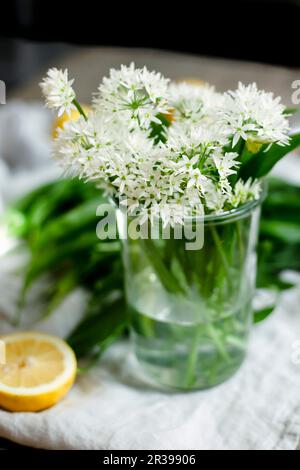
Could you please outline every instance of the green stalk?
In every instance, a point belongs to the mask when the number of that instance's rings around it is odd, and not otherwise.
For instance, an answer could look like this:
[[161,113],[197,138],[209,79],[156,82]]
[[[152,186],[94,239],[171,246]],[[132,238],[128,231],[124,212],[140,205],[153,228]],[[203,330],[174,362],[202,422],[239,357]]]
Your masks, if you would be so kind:
[[185,379],[184,383],[187,388],[192,386],[195,383],[196,379],[195,375],[197,360],[198,347],[200,330],[199,324],[196,329],[190,353],[188,357],[186,373]]
[[243,264],[244,254],[244,245],[241,230],[240,220],[236,222],[237,236],[239,249],[240,263]]
[[73,102],[74,105],[80,114],[81,115],[83,116],[86,121],[87,121],[87,116],[84,111],[79,102],[74,98],[72,102]]
[[216,229],[214,225],[210,225],[209,227],[214,241],[221,259],[226,276],[227,278],[228,284],[230,287],[232,283],[231,281],[231,277],[230,270],[228,262],[227,257],[223,249],[222,243],[220,239]]
[[142,243],[149,261],[152,265],[155,271],[161,282],[166,289],[168,291],[172,293],[184,293],[183,289],[177,280],[173,275],[166,267],[155,247],[153,244],[151,239],[142,239],[141,241]]
[[[185,378],[184,383],[186,388],[193,386],[196,381],[196,367],[198,354],[199,338],[201,335],[201,329],[205,326],[200,324],[197,325],[191,349],[187,359],[187,366]],[[220,355],[225,362],[229,362],[231,358],[226,349],[221,338],[220,337],[218,329],[214,327],[212,323],[207,323],[206,327],[208,334],[216,347]]]
[[[201,330],[205,327],[208,334],[223,360],[227,362],[230,361],[230,357],[228,353],[217,328],[212,323],[211,325],[209,318],[206,325],[201,324],[195,325],[196,329],[190,352],[187,359],[187,367],[184,381],[185,387],[192,387],[196,380],[196,369],[198,353],[199,339],[201,335]],[[232,284],[229,263],[219,236],[215,226],[212,225],[209,227],[211,232],[213,241],[212,247],[223,263],[220,265],[223,267],[228,285],[231,286]],[[212,267],[212,272],[207,272],[205,277],[204,288],[209,294],[213,283],[215,284],[220,276],[221,271],[217,256]],[[204,264],[202,259],[202,267],[207,269],[209,267]],[[219,280],[219,284],[222,282],[223,274]],[[204,273],[200,272],[202,276]],[[210,259],[213,253],[211,253]]]
[[209,333],[209,334],[216,346],[220,354],[220,355],[226,362],[230,361],[230,357],[228,353],[225,348],[223,343],[219,336],[217,329],[210,323],[207,324],[207,329]]

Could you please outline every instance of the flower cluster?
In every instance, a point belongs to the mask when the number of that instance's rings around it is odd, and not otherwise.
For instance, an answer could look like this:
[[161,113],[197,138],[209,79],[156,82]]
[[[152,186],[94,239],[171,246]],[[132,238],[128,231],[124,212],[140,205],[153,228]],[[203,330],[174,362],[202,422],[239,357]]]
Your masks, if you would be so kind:
[[289,142],[288,133],[289,128],[287,119],[284,113],[285,107],[280,103],[281,97],[274,98],[272,93],[258,90],[255,83],[246,86],[239,82],[237,91],[230,91],[224,95],[225,99],[220,114],[225,126],[228,126],[228,131],[233,137],[233,148],[241,138],[246,141],[248,140],[260,143],[277,143],[280,145],[285,145]]
[[65,111],[69,114],[71,110],[75,108],[74,103],[75,93],[72,87],[74,79],[70,80],[68,78],[68,71],[66,70],[64,71],[53,68],[48,70],[47,76],[40,84],[41,88],[46,100],[46,105],[50,108],[58,110],[58,115],[61,116]]
[[169,89],[170,99],[170,103],[174,111],[174,117],[176,121],[190,123],[198,124],[201,122],[211,122],[215,120],[218,108],[220,107],[223,101],[223,95],[214,91],[214,87],[204,84],[200,86],[191,85],[183,82],[178,84],[171,84]]
[[162,77],[160,73],[150,72],[145,67],[142,69],[135,69],[133,62],[129,67],[121,66],[120,70],[111,69],[109,78],[104,77],[103,82],[99,87],[99,91],[94,100],[95,108],[104,111],[108,114],[114,114],[116,119],[123,125],[125,124],[131,128],[137,128],[148,129],[152,121],[161,124],[158,115],[161,113],[168,113],[168,86],[169,80]]
[[[137,208],[144,218],[162,217],[165,223],[182,223],[184,216],[226,211],[259,197],[261,184],[257,181],[242,181],[238,174],[246,142],[284,145],[288,143],[288,122],[278,98],[273,98],[272,94],[258,91],[255,84],[245,87],[241,83],[235,92],[220,94],[207,84],[201,87],[184,83],[171,83],[159,74],[145,69],[136,69],[132,63],[129,67],[122,66],[120,70],[111,70],[109,78],[104,78],[95,97],[88,118],[82,117],[77,122],[69,121],[59,133],[54,146],[55,155],[65,170],[86,180],[91,180],[111,194],[114,199],[127,207],[128,212],[133,213]],[[60,110],[69,109],[75,96],[66,73],[52,70],[42,84],[48,106]]]

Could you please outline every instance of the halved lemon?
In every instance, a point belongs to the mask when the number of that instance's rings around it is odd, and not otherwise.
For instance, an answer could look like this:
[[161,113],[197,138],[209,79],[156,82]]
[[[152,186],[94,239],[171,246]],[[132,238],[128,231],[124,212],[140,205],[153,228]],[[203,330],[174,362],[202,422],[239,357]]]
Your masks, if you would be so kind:
[[[61,116],[56,118],[53,123],[52,128],[52,137],[55,138],[58,136],[58,130],[64,128],[64,124],[69,121],[76,121],[79,119],[80,115],[79,111],[76,109],[72,109],[69,114],[65,111]],[[88,115],[91,110],[91,108],[90,107],[86,105],[82,105],[82,108],[86,115]]]
[[205,82],[202,80],[198,78],[184,78],[177,81],[182,82],[192,85],[202,87],[205,85]]
[[0,365],[0,407],[13,411],[37,411],[48,408],[58,402],[70,389],[75,379],[77,367],[75,355],[72,349],[60,338],[37,332],[22,332],[0,337],[5,345],[5,364]]

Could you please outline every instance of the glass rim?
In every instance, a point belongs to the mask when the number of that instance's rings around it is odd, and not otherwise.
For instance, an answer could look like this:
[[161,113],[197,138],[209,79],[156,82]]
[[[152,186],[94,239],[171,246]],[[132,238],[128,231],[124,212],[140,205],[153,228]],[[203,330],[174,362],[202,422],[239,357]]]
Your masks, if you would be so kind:
[[[267,193],[268,184],[265,179],[261,181],[261,186],[262,188],[261,193],[258,199],[254,199],[243,204],[235,208],[216,214],[193,215],[184,217],[184,224],[189,223],[195,223],[200,222],[205,224],[212,223],[216,224],[221,223],[228,221],[237,220],[247,216],[253,210],[257,207],[261,205],[265,198]],[[162,222],[161,217],[155,218],[156,222]],[[113,200],[112,201],[116,208],[120,210],[120,207],[117,206]],[[129,220],[131,217],[133,220],[135,216],[129,216]]]
[[205,214],[204,216],[194,217],[186,217],[191,219],[191,221],[196,220],[201,220],[205,222],[203,223],[210,222],[217,222],[215,223],[231,220],[239,219],[245,216],[257,207],[261,205],[265,198],[266,198],[268,185],[265,179],[262,183],[262,190],[260,195],[258,199],[254,199],[239,206],[230,210],[222,212],[218,214]]

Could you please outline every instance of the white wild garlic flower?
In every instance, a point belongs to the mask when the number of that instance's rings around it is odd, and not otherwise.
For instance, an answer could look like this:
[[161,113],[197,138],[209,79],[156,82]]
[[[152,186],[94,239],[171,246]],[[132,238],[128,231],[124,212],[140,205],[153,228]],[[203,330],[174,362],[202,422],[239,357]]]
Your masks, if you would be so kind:
[[76,96],[72,86],[74,79],[68,80],[68,71],[66,70],[62,71],[55,68],[48,69],[47,75],[40,84],[40,86],[45,97],[45,101],[47,108],[58,110],[58,116],[60,116],[65,112],[70,113],[71,109],[75,108],[73,101]]
[[150,72],[145,67],[137,70],[132,62],[129,67],[122,65],[120,70],[111,69],[109,78],[105,77],[102,83],[99,87],[99,93],[95,96],[94,103],[95,108],[112,115],[116,115],[117,119],[125,123],[131,128],[139,127],[147,130],[152,122],[160,124],[158,115],[162,113],[168,113],[169,109],[168,96],[168,88],[169,80],[162,77],[160,73]]
[[284,107],[280,97],[274,98],[273,93],[258,90],[255,82],[247,86],[239,82],[237,90],[225,93],[224,98],[224,102],[220,111],[220,116],[221,120],[228,130],[228,134],[233,136],[232,146],[235,147],[241,137],[245,141],[249,140],[260,143],[266,144],[276,143],[280,145],[286,145],[289,140],[288,134],[289,128],[288,120],[284,113]]
[[[120,70],[111,70],[109,78],[104,78],[96,96],[87,120],[82,117],[75,121],[69,121],[59,133],[54,145],[54,153],[65,172],[96,183],[104,189],[132,215],[138,209],[143,219],[161,217],[165,224],[183,223],[184,216],[208,213],[220,213],[237,207],[249,201],[259,198],[261,187],[259,181],[242,181],[237,174],[240,166],[239,153],[232,150],[240,139],[270,144],[274,142],[283,145],[288,143],[288,124],[280,99],[257,89],[255,84],[247,86],[240,84],[236,91],[223,94],[218,93],[210,86],[198,87],[186,84],[172,84],[158,73],[150,72],[145,68],[136,69],[132,63],[129,67],[122,66]],[[66,72],[51,69],[41,85],[49,107],[56,108],[60,114],[65,110],[70,110],[75,94]]]

